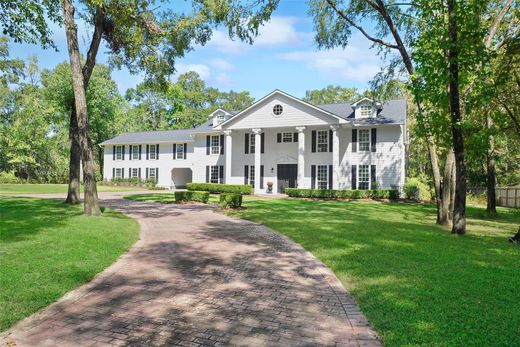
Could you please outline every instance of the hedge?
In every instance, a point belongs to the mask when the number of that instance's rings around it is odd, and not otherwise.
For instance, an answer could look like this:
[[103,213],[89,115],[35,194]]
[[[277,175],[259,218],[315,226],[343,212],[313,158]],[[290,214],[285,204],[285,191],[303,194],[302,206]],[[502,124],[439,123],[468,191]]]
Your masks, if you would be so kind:
[[372,190],[344,190],[310,189],[286,188],[285,192],[289,197],[312,198],[335,199],[362,199],[366,198],[379,199],[399,199],[399,191],[391,189],[387,190],[380,189]]
[[223,193],[250,194],[252,191],[252,187],[249,185],[227,184],[205,183],[187,183],[187,189],[191,191],[205,191],[216,194]]
[[242,200],[243,198],[241,194],[231,193],[224,193],[220,194],[220,206],[223,208],[238,208],[242,206]]
[[174,193],[176,202],[186,202],[191,201],[198,202],[207,203],[209,199],[209,192],[201,191],[175,191]]
[[151,187],[155,187],[158,181],[154,178],[143,179],[139,178],[114,178],[110,180],[106,180],[102,181],[102,185],[109,186],[128,186]]

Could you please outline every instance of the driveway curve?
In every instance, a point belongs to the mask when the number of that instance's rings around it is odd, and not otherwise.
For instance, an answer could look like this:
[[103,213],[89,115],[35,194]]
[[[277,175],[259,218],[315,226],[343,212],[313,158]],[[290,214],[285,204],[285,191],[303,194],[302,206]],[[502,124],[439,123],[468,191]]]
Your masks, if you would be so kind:
[[380,342],[354,301],[331,271],[299,245],[259,224],[231,218],[214,212],[210,206],[145,203],[121,199],[113,194],[105,194],[102,204],[121,211],[137,219],[141,225],[141,238],[130,251],[88,283],[69,293],[54,304],[22,321],[0,336],[0,345],[17,346],[100,346],[104,345],[161,346],[381,346]]

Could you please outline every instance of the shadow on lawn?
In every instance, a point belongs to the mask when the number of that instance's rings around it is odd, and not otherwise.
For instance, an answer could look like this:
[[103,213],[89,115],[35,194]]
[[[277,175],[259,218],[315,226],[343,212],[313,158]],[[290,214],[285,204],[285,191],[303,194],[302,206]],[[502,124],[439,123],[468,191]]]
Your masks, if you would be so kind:
[[[353,339],[360,339],[367,343],[373,342],[373,336],[365,329],[366,323],[356,311],[350,308],[352,327],[347,323],[342,301],[348,306],[354,302],[342,293],[334,293],[318,269],[320,264],[307,255],[303,249],[284,238],[252,223],[218,219],[196,226],[187,234],[178,233],[175,240],[164,241],[131,251],[132,263],[94,286],[91,292],[74,304],[63,307],[55,306],[49,315],[56,319],[39,325],[30,333],[38,337],[50,336],[58,341],[103,341],[116,338],[126,345],[162,345],[198,343],[202,345],[227,345],[241,343],[247,345],[333,345]],[[182,205],[178,208],[189,210],[209,210],[206,206]],[[52,330],[52,325],[57,323],[68,326]],[[132,213],[138,213],[132,203]]]

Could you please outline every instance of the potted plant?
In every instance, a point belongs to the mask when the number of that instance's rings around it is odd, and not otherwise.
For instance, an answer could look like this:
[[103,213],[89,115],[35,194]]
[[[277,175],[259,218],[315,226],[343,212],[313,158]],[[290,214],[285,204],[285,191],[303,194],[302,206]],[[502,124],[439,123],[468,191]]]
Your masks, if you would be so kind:
[[268,183],[267,181],[267,193],[272,193],[273,189],[273,182],[269,181]]

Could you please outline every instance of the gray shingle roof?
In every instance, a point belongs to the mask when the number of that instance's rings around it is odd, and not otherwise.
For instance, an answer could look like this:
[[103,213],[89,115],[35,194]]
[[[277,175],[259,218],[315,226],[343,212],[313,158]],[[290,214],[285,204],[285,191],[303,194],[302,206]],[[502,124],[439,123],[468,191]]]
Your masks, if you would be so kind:
[[[390,100],[382,102],[382,108],[378,113],[377,117],[373,118],[354,119],[354,111],[350,103],[343,103],[316,105],[317,107],[340,117],[350,122],[355,125],[373,125],[396,124],[404,124],[406,113],[406,100],[402,99],[397,100]],[[212,119],[210,119],[198,127],[191,129],[132,132],[123,133],[113,138],[103,142],[99,145],[152,143],[159,142],[189,142],[194,141],[190,134],[215,132],[212,125]],[[234,116],[240,111],[229,111]]]

